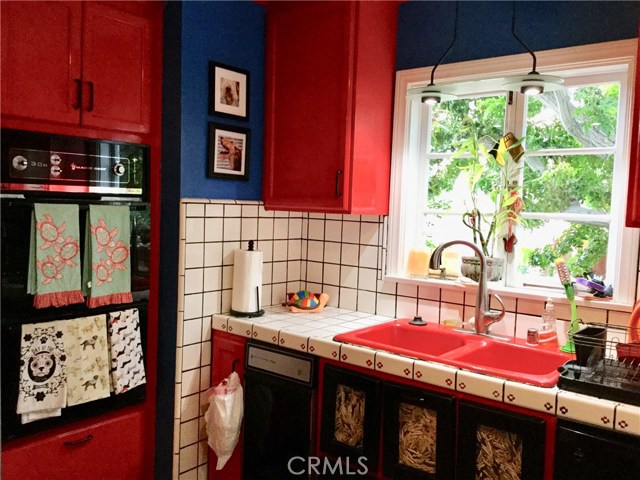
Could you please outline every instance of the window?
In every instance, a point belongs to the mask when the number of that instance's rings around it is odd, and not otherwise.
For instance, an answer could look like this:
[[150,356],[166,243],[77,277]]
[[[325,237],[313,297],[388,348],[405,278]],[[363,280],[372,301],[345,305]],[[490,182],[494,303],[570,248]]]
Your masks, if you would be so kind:
[[[406,99],[406,89],[428,83],[429,69],[398,72],[397,86],[391,210],[389,220],[389,250],[387,276],[397,280],[411,278],[419,282],[430,277],[406,270],[414,250],[428,249],[451,239],[478,240],[479,229],[486,238],[492,220],[497,220],[492,239],[487,246],[488,254],[503,259],[505,266],[502,279],[491,286],[495,289],[549,293],[538,289],[560,288],[553,260],[564,256],[573,275],[591,274],[603,277],[614,286],[614,301],[630,305],[635,298],[636,266],[639,241],[637,231],[624,227],[629,148],[631,91],[635,58],[635,45],[631,42],[613,42],[609,44],[541,52],[538,56],[545,73],[561,75],[565,80],[565,90],[534,96],[506,92],[501,87],[503,77],[525,69],[528,58],[519,56],[440,66],[438,82],[455,85],[458,97],[433,107]],[[460,144],[473,136],[475,129],[479,144],[490,150],[505,133],[511,132],[522,142],[525,152],[518,162],[509,161],[503,166],[492,160],[477,162],[467,153],[461,154]],[[515,197],[525,205],[516,222],[507,220],[506,211],[495,207],[501,195],[505,198]],[[468,248],[455,246],[459,255],[472,255]],[[469,217],[473,208],[483,213],[482,217]],[[476,193],[474,203],[470,194],[471,189]]]

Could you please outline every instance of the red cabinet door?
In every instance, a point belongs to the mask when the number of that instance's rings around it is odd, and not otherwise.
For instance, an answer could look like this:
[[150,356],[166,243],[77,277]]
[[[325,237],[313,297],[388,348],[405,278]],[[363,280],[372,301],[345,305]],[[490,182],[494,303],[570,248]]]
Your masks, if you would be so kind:
[[136,411],[101,422],[89,427],[72,430],[66,433],[45,438],[15,447],[3,445],[2,460],[2,479],[7,480],[84,480],[89,479],[134,480],[143,478],[143,441],[153,441],[143,438],[143,411]]
[[312,2],[290,8],[276,9],[268,13],[267,26],[267,112],[264,198],[267,207],[285,205],[304,207],[321,207],[331,211],[344,211],[348,208],[350,191],[345,182],[348,175],[346,160],[350,155],[350,139],[346,136],[351,120],[351,82],[353,71],[352,57],[354,50],[354,5],[348,2]]
[[2,48],[1,89],[1,113],[8,116],[41,120],[58,124],[78,124],[79,116],[78,92],[81,75],[80,42],[80,30],[82,4],[78,2],[32,2],[10,1],[1,3]]
[[82,126],[137,132],[148,132],[150,120],[150,95],[151,54],[150,25],[148,19],[96,3],[86,3],[84,14],[83,43],[83,74],[85,99],[82,114]]
[[[631,227],[640,227],[640,66],[636,65],[636,77],[634,97],[634,105],[632,129],[632,136],[630,148],[630,164],[627,203],[626,226]],[[640,46],[640,31],[639,33],[639,48]]]
[[[231,373],[234,368],[239,375],[241,380],[244,384],[244,370],[246,338],[224,332],[214,331],[213,336],[212,365],[212,374],[211,385],[215,386],[219,383]],[[242,460],[243,436],[241,435],[238,443],[231,457],[221,470],[216,470],[217,457],[213,451],[209,448],[209,480],[237,480],[242,478]]]
[[394,79],[397,18],[397,2],[298,2],[294,4],[274,2],[268,6],[267,27],[265,153],[263,183],[263,195],[266,209],[367,214],[386,214],[388,209],[393,83]]

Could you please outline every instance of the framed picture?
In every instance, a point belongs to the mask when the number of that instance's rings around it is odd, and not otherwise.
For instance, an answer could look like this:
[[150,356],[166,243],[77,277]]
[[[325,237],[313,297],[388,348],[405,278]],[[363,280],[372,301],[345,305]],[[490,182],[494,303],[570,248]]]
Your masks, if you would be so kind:
[[248,129],[230,126],[217,123],[209,123],[208,158],[208,163],[207,176],[214,178],[227,178],[241,180],[248,180],[249,155],[250,141],[250,133]]
[[247,71],[211,61],[209,63],[209,114],[212,115],[216,114],[238,118],[248,119],[249,113],[249,72]]

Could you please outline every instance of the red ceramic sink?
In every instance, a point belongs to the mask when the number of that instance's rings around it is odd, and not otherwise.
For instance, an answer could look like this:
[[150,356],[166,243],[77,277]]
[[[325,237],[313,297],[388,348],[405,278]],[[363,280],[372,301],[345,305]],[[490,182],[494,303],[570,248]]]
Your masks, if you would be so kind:
[[416,326],[409,324],[409,319],[398,319],[393,321],[370,327],[360,329],[335,336],[334,341],[374,348],[389,352],[425,360],[438,362],[476,372],[543,387],[551,387],[556,385],[559,374],[557,368],[573,357],[560,352],[555,344],[535,347],[526,346],[523,340],[518,339],[507,342],[493,339],[489,337],[453,331],[434,323],[428,323],[424,326]]
[[370,347],[386,351],[405,355],[427,360],[435,360],[441,355],[464,346],[470,343],[478,343],[482,338],[458,333],[451,330],[442,328],[436,323],[428,323],[424,326],[415,326],[408,323],[408,319],[400,319],[342,334],[333,337],[335,341]]
[[457,350],[441,357],[442,361],[468,370],[544,387],[551,387],[556,385],[559,376],[558,368],[573,357],[558,351],[543,350],[538,347],[533,347],[511,342],[507,343],[489,339],[479,348],[468,351]]

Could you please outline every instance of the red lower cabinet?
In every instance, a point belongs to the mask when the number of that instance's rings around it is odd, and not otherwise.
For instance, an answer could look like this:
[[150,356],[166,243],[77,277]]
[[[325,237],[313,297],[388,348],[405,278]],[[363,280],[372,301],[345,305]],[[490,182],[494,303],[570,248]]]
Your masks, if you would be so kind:
[[383,454],[383,471],[386,477],[400,480],[447,479],[454,478],[455,466],[455,436],[456,402],[455,396],[436,393],[401,385],[386,383],[384,389]]
[[545,451],[547,423],[543,418],[527,416],[466,401],[460,401],[458,413],[458,478],[495,478],[503,480],[529,479],[533,480],[545,478]]
[[[383,480],[448,480],[489,479],[512,480],[553,480],[553,470],[556,421],[555,416],[436,387],[430,388],[416,382],[400,380],[396,377],[355,367],[346,367],[335,362],[322,360],[322,400],[319,423],[321,428],[318,455],[326,458],[334,468],[340,462],[344,468],[348,460],[353,472],[358,472],[360,458],[365,457],[366,474],[359,477]],[[353,474],[343,478],[354,478]]]
[[2,458],[2,479],[7,480],[103,480],[143,480],[143,426],[144,412],[134,411],[85,427],[22,444],[10,445],[3,445]]
[[[234,370],[239,374],[241,382],[244,384],[244,370],[246,338],[224,332],[214,330],[213,334],[211,383],[212,387],[218,384]],[[242,477],[242,462],[243,436],[241,435],[240,439],[231,457],[221,470],[216,470],[217,457],[213,450],[209,449],[209,480],[240,480]]]
[[348,468],[352,470],[359,470],[366,474],[375,475],[378,465],[378,454],[379,450],[382,388],[382,380],[329,365],[325,365],[323,373],[322,409],[320,428],[320,446],[322,454],[331,457],[334,466],[342,473]]

